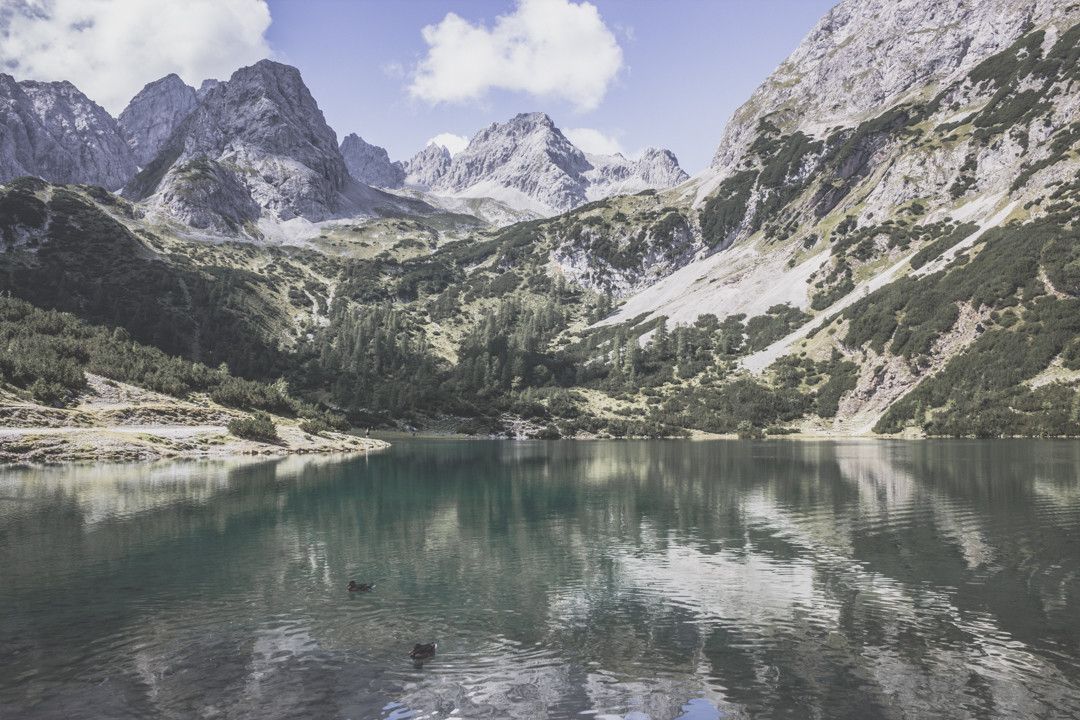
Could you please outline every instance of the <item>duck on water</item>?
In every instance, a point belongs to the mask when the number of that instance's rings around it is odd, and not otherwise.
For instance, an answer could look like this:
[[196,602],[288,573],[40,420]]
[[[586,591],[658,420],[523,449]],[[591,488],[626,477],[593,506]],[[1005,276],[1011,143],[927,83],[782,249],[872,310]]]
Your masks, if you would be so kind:
[[430,659],[435,655],[437,648],[437,642],[430,642],[432,643],[422,644],[418,643],[414,645],[413,649],[409,654],[412,659],[415,666],[418,667],[422,666],[424,661]]
[[[427,644],[416,643],[409,655],[413,660],[415,665],[421,666],[425,660],[432,658],[436,654],[437,646],[437,642],[425,643]],[[347,586],[348,592],[369,592],[373,590],[375,586],[373,583],[358,583],[354,580],[350,580]]]
[[350,592],[369,592],[373,590],[376,584],[372,583],[358,583],[354,580],[350,580],[346,589]]

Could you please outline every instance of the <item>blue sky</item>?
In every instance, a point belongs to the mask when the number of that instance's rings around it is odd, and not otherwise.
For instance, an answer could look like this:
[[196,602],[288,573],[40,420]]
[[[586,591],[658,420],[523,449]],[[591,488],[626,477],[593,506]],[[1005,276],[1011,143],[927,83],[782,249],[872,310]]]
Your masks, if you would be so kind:
[[[265,37],[278,59],[297,66],[339,138],[352,131],[388,149],[393,159],[407,159],[433,136],[446,132],[467,137],[483,126],[521,112],[543,110],[562,128],[590,128],[598,131],[629,153],[649,145],[669,147],[691,174],[707,166],[729,116],[793,49],[832,4],[834,0],[591,0],[621,52],[621,63],[593,108],[577,99],[497,87],[465,100],[434,100],[409,92],[417,66],[427,57],[429,47],[420,30],[441,23],[450,11],[469,24],[491,30],[498,16],[516,12],[515,0],[402,0],[395,2],[332,0],[270,0],[271,23]],[[596,66],[586,49],[577,61],[584,68]]]

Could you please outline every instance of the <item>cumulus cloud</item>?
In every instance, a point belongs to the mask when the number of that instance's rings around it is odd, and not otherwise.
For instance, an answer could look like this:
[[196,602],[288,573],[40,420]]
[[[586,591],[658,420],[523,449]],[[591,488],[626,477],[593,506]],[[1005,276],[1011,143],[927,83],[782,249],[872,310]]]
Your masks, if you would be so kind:
[[115,115],[147,83],[174,71],[192,86],[209,77],[228,77],[235,69],[272,54],[264,35],[272,20],[266,0],[17,0],[0,13],[0,68],[19,79],[68,80]]
[[448,150],[452,157],[467,147],[469,140],[467,137],[447,132],[443,132],[429,139],[426,144],[429,145],[433,144],[440,145]]
[[428,46],[427,53],[415,69],[409,91],[412,96],[432,103],[469,101],[483,98],[492,88],[524,92],[540,97],[565,99],[582,111],[596,108],[623,64],[622,51],[614,35],[604,23],[596,7],[590,3],[565,0],[520,0],[512,13],[497,17],[492,27],[472,23],[451,12],[440,23],[423,27],[422,34]]
[[590,154],[611,155],[617,153],[625,154],[620,142],[614,137],[593,128],[571,128],[563,131],[564,135],[577,147],[584,152]]

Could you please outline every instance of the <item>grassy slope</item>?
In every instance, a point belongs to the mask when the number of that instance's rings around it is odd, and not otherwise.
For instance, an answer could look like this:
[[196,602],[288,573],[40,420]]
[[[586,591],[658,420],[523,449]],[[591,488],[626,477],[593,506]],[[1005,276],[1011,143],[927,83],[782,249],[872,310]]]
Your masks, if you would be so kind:
[[[292,397],[282,382],[271,385],[239,379],[224,371],[165,354],[160,350],[134,341],[124,330],[89,325],[66,313],[42,310],[17,299],[0,298],[0,462],[90,459],[146,459],[183,455],[264,454],[367,450],[380,445],[334,431],[344,427],[341,419]],[[266,437],[252,440],[238,437],[233,423],[262,414],[277,427]]]

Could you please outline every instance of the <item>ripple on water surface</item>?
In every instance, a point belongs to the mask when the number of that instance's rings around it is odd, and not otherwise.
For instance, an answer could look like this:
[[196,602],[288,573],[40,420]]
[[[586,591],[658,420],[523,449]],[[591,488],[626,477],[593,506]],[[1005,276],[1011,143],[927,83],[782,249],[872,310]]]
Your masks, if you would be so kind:
[[[3,473],[0,482],[0,717],[155,717],[548,718],[892,717],[999,718],[1080,716],[1080,446],[1068,443],[441,443],[405,441],[386,454],[358,461],[302,460],[79,467]],[[413,643],[439,641],[436,656],[417,667],[407,655]],[[372,593],[347,593],[348,579],[377,583]]]

